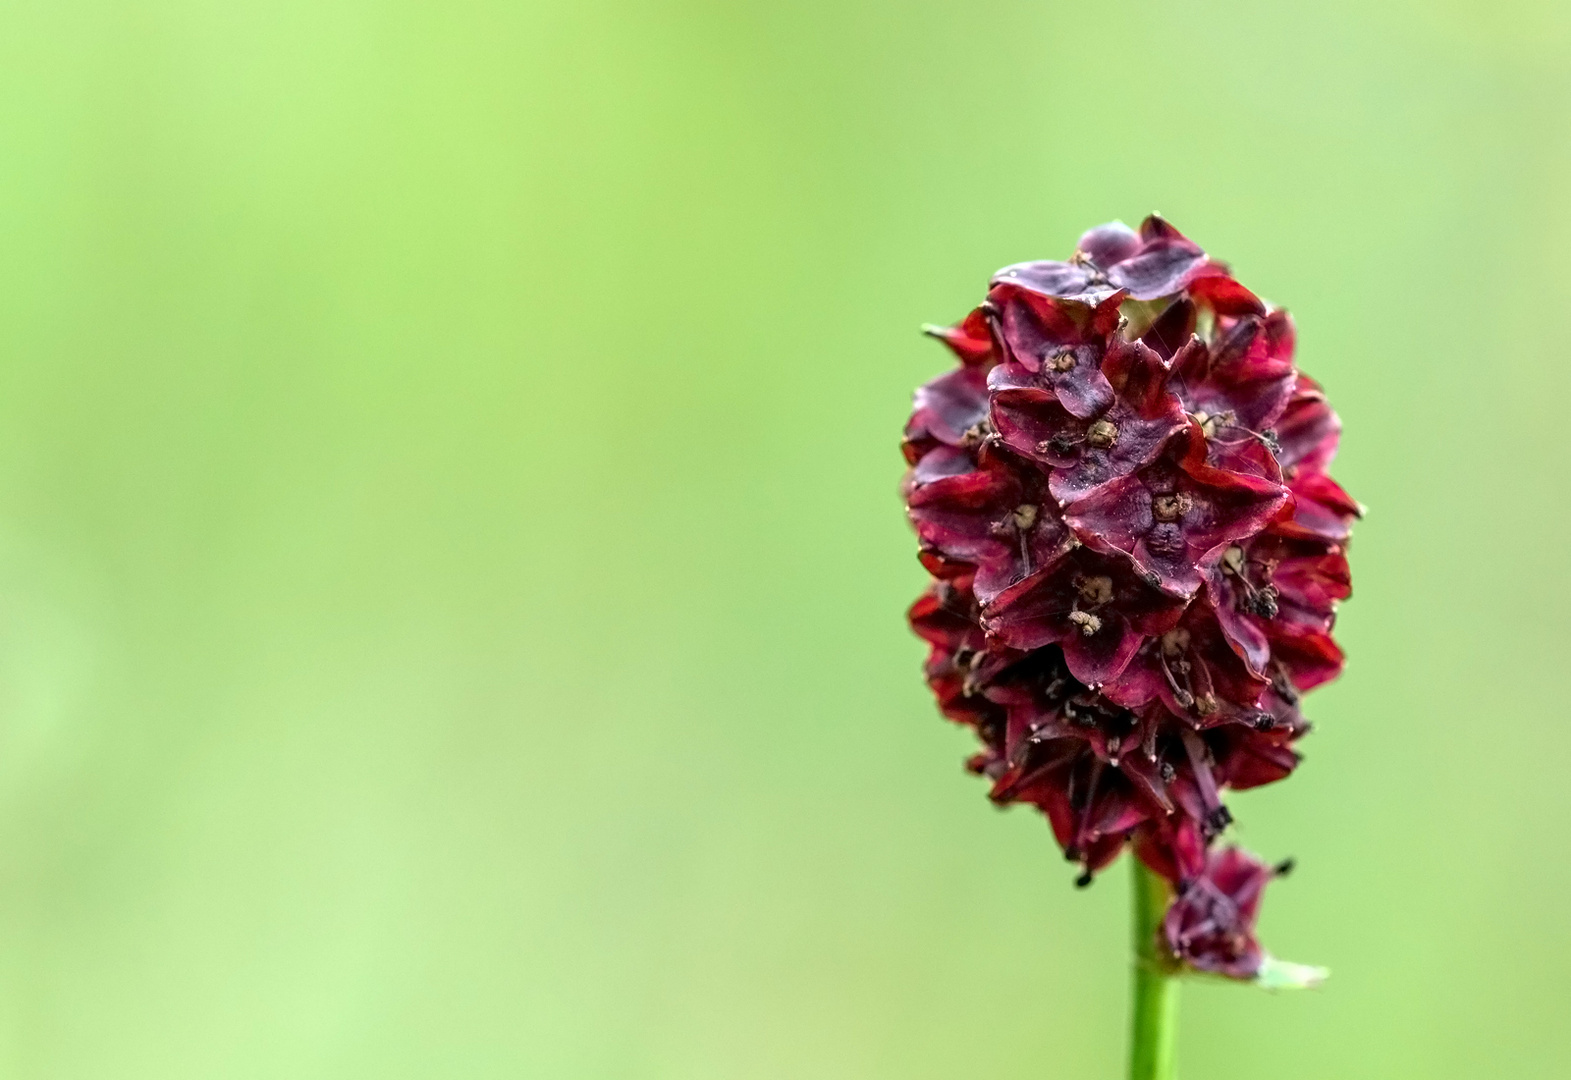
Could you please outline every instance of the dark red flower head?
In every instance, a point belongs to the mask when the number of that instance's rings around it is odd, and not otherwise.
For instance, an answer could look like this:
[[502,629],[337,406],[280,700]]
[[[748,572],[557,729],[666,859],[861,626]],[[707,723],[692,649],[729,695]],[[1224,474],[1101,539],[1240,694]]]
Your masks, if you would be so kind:
[[1341,430],[1321,388],[1294,367],[1295,332],[1287,312],[1270,308],[1170,224],[1153,216],[1137,232],[1115,223],[1086,232],[1069,261],[1018,263],[994,275],[985,300],[954,327],[927,329],[951,349],[959,365],[918,390],[905,437],[907,507],[933,587],[910,609],[911,625],[931,646],[924,672],[945,716],[974,729],[983,746],[969,767],[990,779],[995,802],[1035,804],[1086,883],[1127,845],[1176,889],[1164,932],[1170,952],[1194,968],[1242,978],[1260,977],[1263,955],[1253,937],[1254,912],[1269,871],[1238,851],[1212,848],[1231,820],[1223,795],[1286,777],[1300,760],[1293,744],[1309,729],[1299,710],[1300,694],[1338,675],[1344,658],[1332,637],[1336,605],[1350,594],[1345,545],[1360,508],[1328,475]]

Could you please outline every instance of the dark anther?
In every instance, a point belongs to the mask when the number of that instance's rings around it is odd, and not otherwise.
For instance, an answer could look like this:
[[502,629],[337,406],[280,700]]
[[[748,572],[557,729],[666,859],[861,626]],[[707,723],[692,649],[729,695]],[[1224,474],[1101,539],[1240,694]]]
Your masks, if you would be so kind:
[[1093,876],[1091,871],[1087,869],[1075,879],[1074,883],[1076,888],[1084,889],[1092,884]]
[[1290,857],[1278,863],[1273,869],[1274,874],[1279,877],[1284,877],[1290,874],[1296,866],[1296,860]]
[[1278,598],[1278,593],[1275,587],[1268,585],[1248,596],[1245,602],[1248,610],[1258,617],[1269,620],[1275,618],[1279,611]]
[[1083,712],[1073,703],[1066,701],[1062,707],[1062,713],[1069,722],[1079,727],[1092,728],[1096,726],[1096,716]]

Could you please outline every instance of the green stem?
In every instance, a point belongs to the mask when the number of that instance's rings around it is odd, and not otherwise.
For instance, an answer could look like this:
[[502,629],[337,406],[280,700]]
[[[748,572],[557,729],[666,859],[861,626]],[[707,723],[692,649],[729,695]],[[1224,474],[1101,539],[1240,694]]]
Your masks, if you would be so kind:
[[1133,901],[1132,910],[1133,978],[1129,1080],[1173,1080],[1177,1021],[1179,980],[1173,965],[1158,951],[1157,942],[1160,925],[1171,898],[1171,891],[1166,881],[1131,855]]

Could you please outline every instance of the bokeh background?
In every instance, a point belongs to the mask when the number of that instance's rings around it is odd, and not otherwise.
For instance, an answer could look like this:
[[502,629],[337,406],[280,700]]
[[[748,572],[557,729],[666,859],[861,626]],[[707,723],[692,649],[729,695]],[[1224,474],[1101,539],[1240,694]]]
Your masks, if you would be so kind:
[[1102,1078],[1122,1069],[1128,908],[1122,867],[1078,893],[1040,818],[995,811],[961,765],[968,739],[935,715],[901,613],[923,581],[895,493],[908,391],[948,362],[915,328],[962,315],[1001,263],[1066,255],[1085,226],[1160,210],[1299,318],[1301,356],[1348,422],[1338,477],[1373,509],[1353,545],[1356,594],[1342,615],[1348,674],[1308,701],[1317,728],[1294,780],[1234,799],[1242,842],[1300,868],[1269,897],[1263,936],[1277,954],[1334,969],[1326,989],[1293,997],[1211,984],[1186,989],[1180,1066],[1196,1078],[1555,1077],[1571,1057],[1568,660],[1567,315],[1571,291],[1571,6],[1532,2],[1080,3],[230,0],[38,1],[0,5],[0,1074],[32,1078]]

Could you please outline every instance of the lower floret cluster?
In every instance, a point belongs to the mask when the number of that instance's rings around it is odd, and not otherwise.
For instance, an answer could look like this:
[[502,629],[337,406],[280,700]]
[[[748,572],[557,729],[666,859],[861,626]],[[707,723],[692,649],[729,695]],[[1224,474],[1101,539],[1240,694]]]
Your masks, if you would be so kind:
[[1300,695],[1338,675],[1344,659],[1332,636],[1336,605],[1351,592],[1345,553],[1350,525],[1362,510],[1327,474],[1341,429],[1321,389],[1294,367],[1294,326],[1285,311],[1269,308],[1167,222],[1153,216],[1136,232],[1116,223],[1087,232],[1069,261],[1022,263],[995,274],[985,301],[956,326],[928,328],[954,352],[959,366],[919,389],[905,435],[905,499],[932,585],[909,611],[912,628],[931,646],[924,673],[944,715],[973,729],[982,745],[968,767],[990,781],[993,801],[1037,806],[1085,885],[1126,847],[1175,888],[1162,936],[1172,957],[1198,970],[1255,979],[1267,960],[1252,931],[1261,890],[1276,871],[1219,841],[1231,820],[1223,794],[1280,780],[1301,760],[1294,744],[1310,729],[1299,709]]

